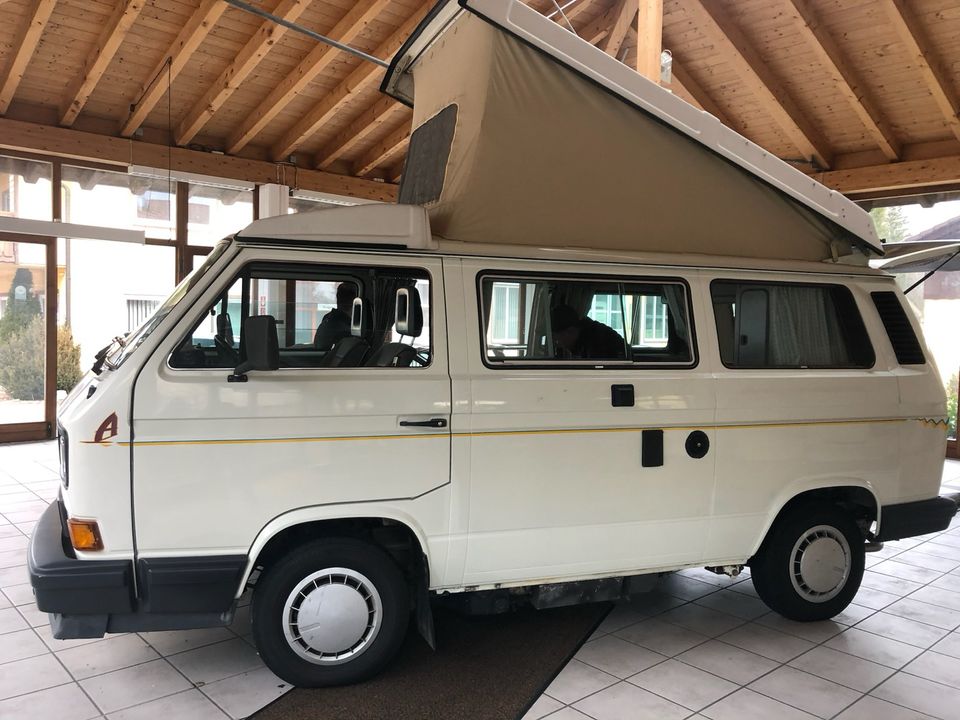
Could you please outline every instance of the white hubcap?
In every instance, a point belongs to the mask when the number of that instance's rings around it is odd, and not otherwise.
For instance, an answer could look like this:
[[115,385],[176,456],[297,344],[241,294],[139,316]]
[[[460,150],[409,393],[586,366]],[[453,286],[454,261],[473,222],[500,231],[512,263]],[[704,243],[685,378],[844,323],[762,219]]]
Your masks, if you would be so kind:
[[315,664],[335,665],[354,659],[368,648],[379,632],[382,619],[382,606],[379,594],[368,578],[354,570],[343,568],[327,568],[311,574],[296,585],[289,595],[283,610],[283,627],[285,636],[291,648],[301,657]]
[[806,600],[817,603],[825,602],[837,596],[845,586],[850,573],[851,551],[846,539],[837,529],[831,526],[823,525],[811,528],[803,534],[794,546],[791,556],[790,576],[794,589]]

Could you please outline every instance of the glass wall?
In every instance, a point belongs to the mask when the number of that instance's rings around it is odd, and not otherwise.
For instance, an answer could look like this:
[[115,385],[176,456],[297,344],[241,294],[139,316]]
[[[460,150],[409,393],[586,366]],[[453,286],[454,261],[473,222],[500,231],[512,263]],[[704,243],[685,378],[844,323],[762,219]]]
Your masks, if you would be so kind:
[[187,237],[187,242],[192,245],[211,246],[223,238],[242,229],[252,222],[254,217],[254,199],[252,191],[205,185],[191,185],[189,195]]
[[0,156],[0,216],[4,216],[48,221],[52,219],[52,204],[51,193],[52,163],[4,156]]

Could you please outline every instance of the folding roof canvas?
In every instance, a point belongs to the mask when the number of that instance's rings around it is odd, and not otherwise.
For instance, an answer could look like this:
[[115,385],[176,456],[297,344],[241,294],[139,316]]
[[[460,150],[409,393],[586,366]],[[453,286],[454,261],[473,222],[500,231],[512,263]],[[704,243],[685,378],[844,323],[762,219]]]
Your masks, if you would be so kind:
[[434,234],[448,239],[473,242],[737,256],[774,259],[835,260],[864,264],[868,254],[883,255],[869,215],[837,192],[833,192],[637,73],[516,0],[452,0],[438,4],[392,61],[381,89],[414,108],[413,131],[400,190],[400,202],[426,206]]

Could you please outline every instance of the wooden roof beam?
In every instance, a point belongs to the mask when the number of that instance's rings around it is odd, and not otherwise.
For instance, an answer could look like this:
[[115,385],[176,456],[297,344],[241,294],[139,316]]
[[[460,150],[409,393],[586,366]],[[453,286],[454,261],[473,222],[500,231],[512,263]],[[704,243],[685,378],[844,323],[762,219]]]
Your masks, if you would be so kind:
[[727,127],[736,128],[725,112],[695,78],[690,75],[685,66],[674,56],[672,64],[672,74],[674,82],[682,87],[683,91],[690,95],[697,105],[703,110],[713,115]]
[[[616,9],[614,22],[605,38],[601,42],[598,47],[611,56],[617,59],[633,20],[637,16],[638,0],[619,0]],[[643,4],[644,0],[639,0],[639,4]]]
[[412,118],[412,112],[405,108],[407,111],[403,119],[395,129],[388,133],[386,137],[376,143],[353,165],[353,176],[363,176],[370,172],[403,149],[410,137],[412,130],[411,124]]
[[591,44],[596,45],[609,35],[616,21],[618,7],[614,5],[578,31],[578,36]]
[[[359,66],[335,88],[327,94],[275,143],[271,150],[271,156],[278,161],[285,159],[334,115],[341,106],[355,94],[377,82],[382,76],[382,69],[372,63],[362,62]],[[411,16],[374,51],[373,55],[382,58],[392,57],[434,4],[434,0],[427,0]]]
[[832,153],[825,139],[820,132],[805,116],[798,105],[771,71],[768,65],[728,15],[724,3],[717,0],[691,0],[684,6],[702,33],[711,40],[764,110],[773,118],[804,157],[812,160],[825,170],[832,165]]
[[851,64],[833,38],[820,22],[808,0],[784,0],[797,14],[802,24],[802,34],[832,77],[836,88],[845,98],[860,120],[886,157],[891,160],[897,160],[900,155],[900,144],[889,125],[885,120],[869,90],[853,69]]
[[145,4],[145,0],[124,0],[118,4],[98,38],[94,47],[88,55],[81,72],[67,90],[64,103],[60,107],[60,126],[71,126],[92,94],[130,29],[139,16]]
[[405,107],[390,97],[382,97],[358,116],[323,147],[316,157],[316,166],[321,169],[326,169],[354,146],[393,118]]
[[46,25],[49,20],[57,0],[34,0],[30,11],[19,31],[12,45],[14,51],[0,80],[0,115],[5,114],[15,94]]
[[930,43],[914,11],[906,0],[879,0],[885,9],[893,27],[919,71],[921,79],[931,94],[942,114],[946,125],[956,138],[960,140],[960,101],[947,73],[930,49]]
[[[276,117],[286,105],[327,68],[337,56],[337,49],[325,44],[318,44],[229,136],[226,149],[228,153],[236,153],[244,147]],[[387,4],[390,0],[358,0],[327,35],[342,43],[350,43]]]
[[229,6],[221,0],[202,0],[201,4],[191,16],[167,51],[144,82],[140,98],[133,106],[121,130],[121,136],[130,137],[141,125],[167,91],[168,83],[173,81],[183,69],[191,56],[200,45]]
[[638,39],[637,46],[636,71],[653,82],[659,84],[661,76],[662,32],[663,24],[663,0],[638,0],[637,29]]
[[[194,105],[179,124],[175,134],[176,145],[185,145],[191,141],[214,115],[229,99],[274,45],[287,32],[287,28],[270,20],[264,20],[255,33],[207,91]],[[275,15],[290,22],[295,22],[305,10],[308,4],[307,0],[281,0],[280,4],[271,12]]]

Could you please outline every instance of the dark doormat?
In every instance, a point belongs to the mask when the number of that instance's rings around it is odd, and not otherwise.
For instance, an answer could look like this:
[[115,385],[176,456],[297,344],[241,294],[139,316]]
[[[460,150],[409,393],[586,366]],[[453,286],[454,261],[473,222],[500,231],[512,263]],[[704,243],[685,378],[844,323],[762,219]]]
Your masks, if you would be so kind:
[[435,608],[434,615],[438,650],[433,652],[412,627],[396,660],[380,676],[359,685],[320,689],[294,689],[251,717],[255,720],[424,720],[455,718],[469,720],[514,720],[525,712],[610,610],[609,602],[545,610],[526,608],[510,613],[491,616],[464,616],[447,609]]

